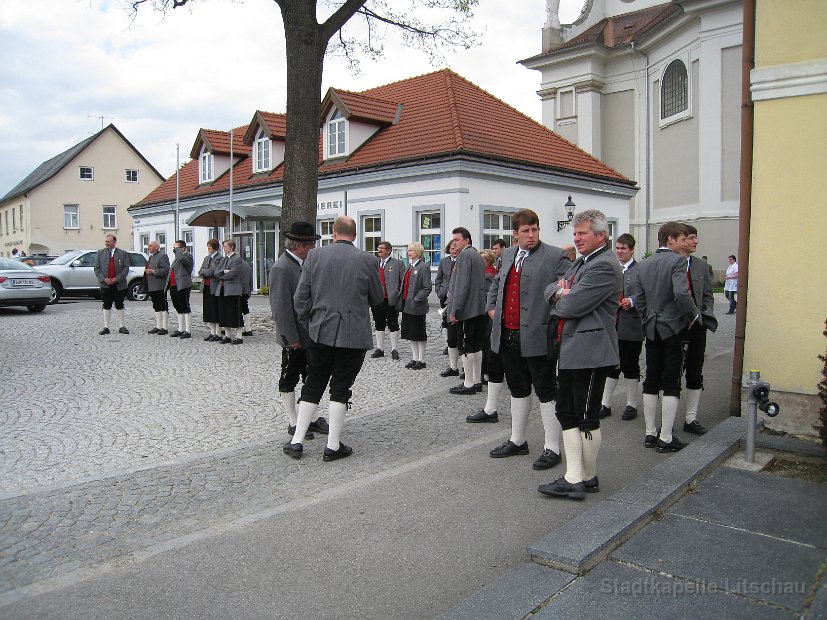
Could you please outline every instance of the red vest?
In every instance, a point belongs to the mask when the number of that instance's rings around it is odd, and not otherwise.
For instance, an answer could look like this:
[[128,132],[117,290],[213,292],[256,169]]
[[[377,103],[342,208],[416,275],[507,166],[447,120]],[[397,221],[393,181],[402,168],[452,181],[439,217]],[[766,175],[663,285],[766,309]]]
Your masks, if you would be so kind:
[[512,266],[509,270],[503,290],[504,297],[503,308],[503,326],[507,329],[516,330],[520,330],[520,287],[521,271],[516,271]]

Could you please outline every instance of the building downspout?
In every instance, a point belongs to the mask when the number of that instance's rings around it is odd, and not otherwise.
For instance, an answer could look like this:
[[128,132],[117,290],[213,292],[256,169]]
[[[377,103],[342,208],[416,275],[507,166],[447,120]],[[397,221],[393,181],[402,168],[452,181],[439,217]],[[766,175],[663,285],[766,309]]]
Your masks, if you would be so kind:
[[644,57],[645,61],[645,150],[644,172],[645,182],[644,219],[644,253],[650,252],[649,241],[650,237],[649,230],[650,204],[650,121],[649,72],[649,56],[635,47],[635,41],[631,41],[631,49]]
[[750,89],[750,74],[755,64],[755,16],[756,0],[745,0],[743,18],[742,84],[741,130],[740,202],[739,209],[738,280],[735,340],[729,411],[731,416],[741,416],[741,398],[745,340],[749,258],[753,156],[754,107]]

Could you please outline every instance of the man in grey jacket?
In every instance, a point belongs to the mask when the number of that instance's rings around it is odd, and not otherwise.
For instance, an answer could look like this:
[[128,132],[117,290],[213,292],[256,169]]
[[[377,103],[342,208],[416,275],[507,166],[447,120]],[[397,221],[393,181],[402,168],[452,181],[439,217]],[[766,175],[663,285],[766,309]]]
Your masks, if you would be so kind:
[[586,210],[577,214],[572,221],[575,245],[580,256],[572,265],[565,278],[548,286],[545,292],[545,299],[553,305],[552,316],[557,319],[556,333],[559,343],[557,415],[561,424],[566,460],[565,476],[538,488],[539,492],[555,497],[584,499],[586,492],[598,492],[597,459],[602,439],[599,420],[600,400],[609,371],[618,364],[618,345],[615,325],[617,304],[622,288],[621,270],[616,259],[607,246],[608,225],[604,214],[596,210]]
[[144,274],[148,293],[151,299],[155,316],[155,327],[149,330],[148,334],[168,335],[168,314],[167,288],[170,271],[170,261],[166,253],[160,251],[160,245],[157,240],[149,241],[148,248],[150,254]]
[[177,240],[174,247],[175,258],[171,266],[169,286],[173,306],[176,311],[178,328],[169,335],[173,337],[178,337],[182,339],[187,339],[191,337],[191,319],[190,296],[192,285],[192,273],[194,262],[192,255],[188,253],[185,241]]
[[103,305],[103,313],[104,327],[98,334],[105,335],[110,333],[110,324],[113,302],[115,306],[117,320],[119,324],[119,334],[129,334],[124,321],[124,301],[128,285],[127,280],[129,269],[129,256],[127,252],[116,247],[117,239],[115,235],[109,234],[105,236],[105,249],[98,250],[94,270],[100,286]]
[[353,218],[341,216],[333,223],[333,244],[317,248],[308,254],[294,298],[294,305],[298,321],[308,329],[310,344],[307,351],[308,377],[302,388],[295,435],[283,448],[284,453],[292,458],[301,458],[305,434],[318,408],[318,404],[329,382],[330,388],[328,443],[323,455],[323,461],[332,461],[350,456],[352,449],[339,441],[349,400],[352,394],[351,388],[363,364],[366,353],[373,345],[369,306],[379,304],[384,297],[375,257],[355,247],[356,227]]
[[377,246],[378,271],[384,292],[384,300],[379,304],[371,308],[375,326],[376,348],[370,357],[375,358],[384,356],[383,347],[384,343],[385,329],[389,330],[391,345],[391,356],[393,360],[399,360],[398,346],[399,340],[399,316],[397,308],[397,300],[401,291],[402,281],[405,271],[405,266],[402,261],[391,256],[392,246],[389,241],[382,241]]
[[[298,321],[294,306],[294,297],[302,272],[302,266],[308,254],[316,245],[316,241],[320,238],[311,223],[298,221],[292,224],[289,231],[285,233],[285,250],[275,262],[269,274],[269,298],[271,311],[276,327],[276,336],[282,347],[281,366],[278,388],[281,401],[288,419],[288,432],[292,437],[296,431],[297,416],[295,392],[299,379],[305,380],[307,375],[306,351],[310,343],[309,336],[304,325]],[[310,422],[309,430],[325,434],[329,431],[326,420],[316,412],[316,419]],[[309,439],[313,439],[313,432],[309,432],[304,436]]]
[[[557,392],[555,360],[548,356],[549,309],[543,297],[546,287],[562,278],[572,265],[563,249],[545,244],[540,239],[539,217],[533,210],[525,209],[512,214],[513,235],[517,243],[502,253],[502,266],[488,293],[487,310],[492,319],[491,350],[501,355],[507,384],[511,395],[512,430],[510,439],[501,446],[490,451],[490,457],[499,458],[529,453],[526,438],[528,419],[532,404],[532,386],[537,395],[545,434],[544,449],[532,466],[538,470],[551,468],[560,462],[561,426],[556,416],[555,403]],[[484,410],[466,419],[470,421],[495,421],[498,413],[486,414]]]

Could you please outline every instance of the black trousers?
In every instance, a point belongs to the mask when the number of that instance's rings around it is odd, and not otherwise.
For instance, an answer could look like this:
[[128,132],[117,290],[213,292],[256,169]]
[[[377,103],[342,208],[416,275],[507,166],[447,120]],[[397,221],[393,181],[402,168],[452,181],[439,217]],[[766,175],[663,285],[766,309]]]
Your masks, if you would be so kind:
[[462,354],[476,353],[482,351],[485,334],[485,314],[463,320],[455,324],[457,327],[457,346]]
[[159,312],[168,311],[169,308],[166,293],[166,289],[155,291],[151,291],[148,293],[152,302],[153,309],[155,312]]
[[559,369],[558,374],[558,393],[556,409],[556,414],[563,430],[578,428],[583,431],[597,430],[600,426],[599,414],[605,382],[611,367],[601,367],[592,369]]
[[643,341],[637,341],[619,340],[619,367],[611,370],[609,377],[615,379],[619,379],[621,371],[626,379],[640,379],[640,369],[639,360],[643,345]]
[[447,323],[446,327],[447,345],[450,348],[457,348],[458,344],[457,324]]
[[686,348],[684,360],[684,368],[686,383],[686,389],[700,390],[703,389],[703,370],[706,342],[707,331],[702,325],[700,321],[696,321],[692,328],[686,331]]
[[502,359],[500,353],[494,353],[491,349],[491,334],[493,322],[486,314],[486,335],[484,343],[481,375],[487,374],[489,382],[502,383],[504,380],[504,369]]
[[366,355],[366,350],[332,347],[326,345],[311,343],[307,350],[307,378],[302,388],[301,395],[302,401],[318,404],[329,382],[330,386],[330,401],[343,403],[347,403],[352,395],[351,389],[362,366]]
[[387,297],[379,305],[371,306],[371,310],[375,325],[375,331],[383,331],[387,328],[389,332],[394,332],[399,331],[399,324],[398,313],[396,307],[389,304]]
[[292,349],[288,347],[282,348],[281,363],[281,371],[278,384],[278,388],[279,392],[294,392],[299,380],[306,381],[307,375],[307,358],[305,349]]
[[663,340],[657,332],[654,340],[646,339],[646,371],[642,390],[644,394],[658,394],[662,389],[664,396],[680,397],[681,388],[681,374],[683,359],[683,342],[686,337],[686,329],[677,334]]
[[178,289],[177,286],[171,286],[169,289],[173,307],[178,314],[187,314],[191,313],[190,302],[190,296],[191,288]]
[[513,398],[525,398],[531,395],[532,385],[537,394],[538,400],[542,403],[552,402],[557,396],[558,388],[556,374],[556,359],[549,359],[547,355],[526,357],[522,356],[520,344],[520,331],[503,328],[500,346],[500,354],[505,372],[505,381]]
[[118,290],[117,285],[109,285],[101,287],[101,296],[103,305],[103,309],[111,310],[114,303],[116,309],[124,309],[124,302],[127,290],[126,289]]
[[242,316],[250,313],[249,306],[249,301],[250,295],[246,294],[242,294],[240,300],[240,312]]

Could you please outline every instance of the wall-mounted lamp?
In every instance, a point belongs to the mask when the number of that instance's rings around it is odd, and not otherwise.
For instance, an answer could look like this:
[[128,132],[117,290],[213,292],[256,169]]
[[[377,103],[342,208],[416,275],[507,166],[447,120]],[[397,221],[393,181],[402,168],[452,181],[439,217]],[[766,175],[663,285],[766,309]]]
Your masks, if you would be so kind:
[[576,205],[572,200],[571,195],[569,195],[568,200],[564,206],[566,210],[566,214],[567,220],[561,220],[557,222],[557,231],[559,232],[563,230],[572,220],[575,214],[575,209]]

